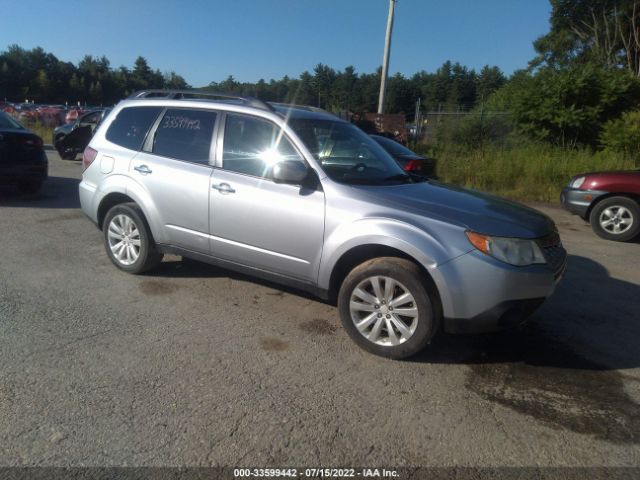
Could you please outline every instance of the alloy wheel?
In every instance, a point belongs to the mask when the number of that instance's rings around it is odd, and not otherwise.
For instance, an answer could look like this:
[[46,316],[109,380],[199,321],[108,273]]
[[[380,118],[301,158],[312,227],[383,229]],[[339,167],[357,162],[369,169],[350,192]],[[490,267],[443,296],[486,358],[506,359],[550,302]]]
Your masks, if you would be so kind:
[[624,233],[632,227],[634,220],[632,213],[626,207],[614,205],[607,208],[601,212],[599,220],[600,225],[606,232],[617,235]]
[[414,298],[410,291],[401,283],[388,276],[371,276],[360,282],[352,292],[349,305],[351,318],[358,331],[369,341],[382,346],[395,346],[406,342],[414,333],[418,324],[419,311]]
[[124,214],[117,214],[110,222],[108,228],[108,239],[109,247],[115,259],[123,265],[131,265],[136,262],[140,255],[141,243],[140,232],[134,221],[128,216]]

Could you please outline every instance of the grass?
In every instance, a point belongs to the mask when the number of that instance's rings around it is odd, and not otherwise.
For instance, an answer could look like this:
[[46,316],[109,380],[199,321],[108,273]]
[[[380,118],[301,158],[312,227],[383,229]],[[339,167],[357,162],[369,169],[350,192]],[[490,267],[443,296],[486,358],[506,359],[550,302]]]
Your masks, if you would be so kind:
[[443,181],[523,201],[557,202],[562,188],[567,185],[571,177],[580,173],[605,170],[625,170],[637,168],[634,161],[617,153],[604,151],[594,153],[587,150],[570,150],[538,144],[525,144],[509,148],[488,147],[483,150],[468,150],[451,148],[430,151],[437,161],[437,174]]
[[32,131],[36,134],[41,137],[44,143],[47,144],[51,143],[52,139],[52,133],[54,129],[53,127],[47,126],[39,122],[32,123],[28,123],[24,125],[27,128]]

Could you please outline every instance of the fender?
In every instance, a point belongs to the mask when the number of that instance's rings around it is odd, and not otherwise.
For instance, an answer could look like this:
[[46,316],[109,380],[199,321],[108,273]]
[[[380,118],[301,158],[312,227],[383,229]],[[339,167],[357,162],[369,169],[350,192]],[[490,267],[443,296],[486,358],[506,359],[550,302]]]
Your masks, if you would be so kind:
[[439,271],[438,267],[456,258],[466,254],[473,249],[461,242],[457,245],[442,240],[441,235],[451,238],[450,229],[459,230],[458,235],[464,239],[464,232],[462,228],[449,225],[440,225],[433,231],[439,233],[430,233],[424,229],[402,221],[385,218],[365,218],[339,227],[329,235],[326,239],[320,266],[318,280],[318,287],[325,290],[329,289],[332,272],[343,255],[355,247],[366,245],[381,245],[391,247],[403,252],[422,265],[430,275],[434,282],[439,293],[443,308],[446,314],[453,309],[453,300],[449,294],[450,290],[447,281]]
[[440,264],[468,251],[468,250],[458,252],[456,248],[446,248],[446,244],[426,231],[408,223],[386,218],[366,218],[357,220],[351,223],[342,225],[329,234],[325,241],[319,270],[318,283],[319,288],[329,288],[330,279],[333,269],[342,256],[353,248],[364,245],[381,245],[391,247],[401,251],[413,258],[430,272]]

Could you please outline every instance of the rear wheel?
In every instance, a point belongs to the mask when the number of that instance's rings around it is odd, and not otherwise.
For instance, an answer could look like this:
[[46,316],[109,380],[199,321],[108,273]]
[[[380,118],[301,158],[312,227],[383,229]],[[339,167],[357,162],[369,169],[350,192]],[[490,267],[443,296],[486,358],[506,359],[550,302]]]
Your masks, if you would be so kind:
[[120,269],[129,273],[138,274],[150,270],[159,264],[163,256],[157,249],[149,228],[139,207],[133,203],[126,203],[114,206],[108,211],[103,224],[103,230],[105,246],[108,255],[112,262]]
[[608,240],[621,241],[628,241],[636,237],[640,232],[640,207],[637,202],[630,198],[621,196],[613,196],[605,199],[599,202],[592,210],[590,216],[590,221],[592,228],[597,235]]
[[365,262],[351,271],[342,284],[338,298],[338,306],[343,326],[353,340],[362,348],[372,353],[389,358],[400,359],[414,355],[423,349],[431,340],[439,323],[439,315],[436,306],[435,293],[419,268],[413,263],[405,259],[389,257],[383,257]]

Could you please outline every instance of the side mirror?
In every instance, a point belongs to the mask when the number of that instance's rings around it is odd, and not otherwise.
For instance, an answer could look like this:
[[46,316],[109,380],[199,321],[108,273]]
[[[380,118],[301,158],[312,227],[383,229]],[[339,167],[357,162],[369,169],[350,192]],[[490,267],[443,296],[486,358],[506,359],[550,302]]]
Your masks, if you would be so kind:
[[292,184],[297,185],[302,184],[308,175],[308,167],[303,162],[295,160],[285,160],[277,163],[273,166],[273,178],[276,183]]

